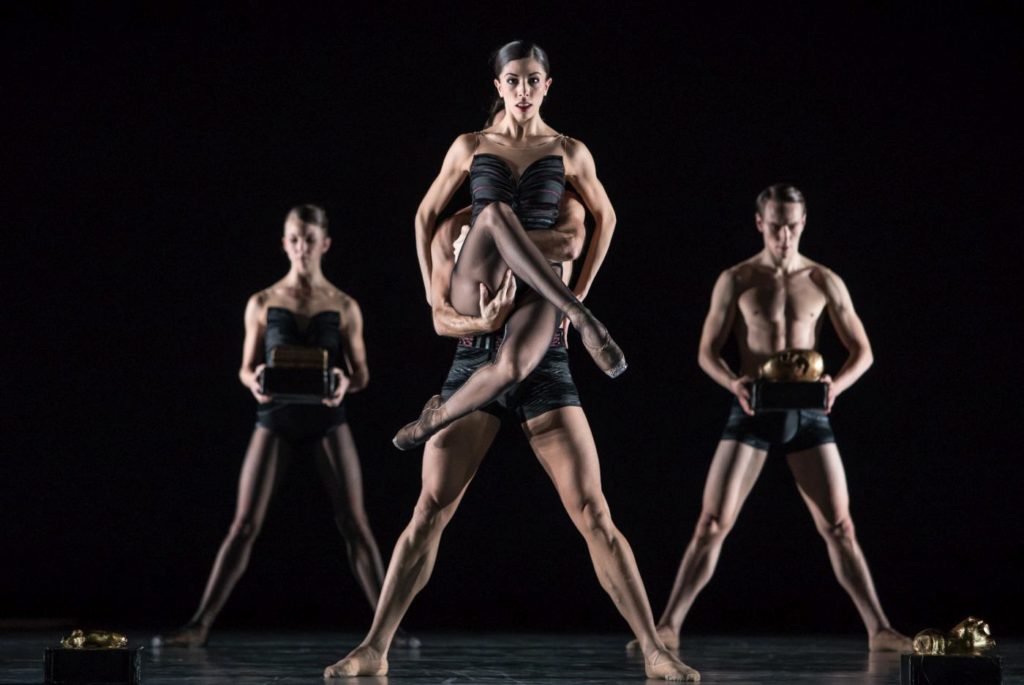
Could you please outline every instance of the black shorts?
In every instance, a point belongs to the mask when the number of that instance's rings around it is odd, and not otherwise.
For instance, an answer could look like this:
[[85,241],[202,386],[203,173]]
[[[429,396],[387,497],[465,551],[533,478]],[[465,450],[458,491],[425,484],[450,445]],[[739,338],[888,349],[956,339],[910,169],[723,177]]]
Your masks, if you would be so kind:
[[[520,423],[561,407],[581,406],[577,390],[569,368],[567,350],[561,343],[561,338],[556,334],[551,347],[534,370],[520,383],[480,410],[500,418],[511,413]],[[478,336],[474,338],[462,338],[455,352],[454,360],[442,388],[441,397],[446,400],[479,368],[494,361],[501,340],[493,336]]]
[[835,441],[828,415],[823,410],[795,410],[762,412],[752,417],[743,412],[738,401],[734,398],[721,440],[735,440],[766,451],[771,447],[784,447],[787,453],[796,452]]
[[301,404],[272,401],[257,408],[257,424],[279,435],[289,442],[297,444],[318,441],[324,437],[333,429],[347,421],[344,403],[336,407],[330,407],[320,404]]

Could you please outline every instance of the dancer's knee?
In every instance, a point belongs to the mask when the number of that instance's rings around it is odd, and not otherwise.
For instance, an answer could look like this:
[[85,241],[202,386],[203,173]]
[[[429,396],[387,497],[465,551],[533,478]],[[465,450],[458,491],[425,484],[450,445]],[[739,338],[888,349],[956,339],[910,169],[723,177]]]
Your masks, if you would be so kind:
[[699,518],[694,533],[694,540],[700,544],[712,544],[721,542],[731,531],[735,524],[736,519],[735,515],[726,514],[722,512],[703,510]]
[[422,497],[415,506],[410,526],[410,531],[414,541],[420,541],[437,534],[442,530],[446,522],[445,506],[435,497]]
[[610,544],[615,542],[616,532],[606,500],[602,497],[590,497],[582,499],[574,516],[574,521],[585,538],[599,540]]
[[819,532],[826,541],[828,543],[842,544],[852,542],[855,538],[855,529],[854,524],[848,513],[843,513],[828,517],[823,517],[818,526]]
[[352,540],[362,536],[368,528],[368,521],[365,512],[355,512],[350,509],[335,512],[335,521],[338,529],[347,540]]
[[251,542],[259,535],[261,524],[251,517],[233,519],[228,535],[229,539],[235,542]]
[[475,225],[480,225],[481,222],[488,227],[502,227],[507,225],[510,216],[515,216],[511,207],[505,202],[496,201],[489,204],[478,214]]
[[495,369],[499,374],[503,384],[509,386],[524,381],[531,372],[535,368],[536,364],[525,363],[523,360],[519,359],[519,355],[508,353],[510,354],[502,354],[495,360],[494,365]]

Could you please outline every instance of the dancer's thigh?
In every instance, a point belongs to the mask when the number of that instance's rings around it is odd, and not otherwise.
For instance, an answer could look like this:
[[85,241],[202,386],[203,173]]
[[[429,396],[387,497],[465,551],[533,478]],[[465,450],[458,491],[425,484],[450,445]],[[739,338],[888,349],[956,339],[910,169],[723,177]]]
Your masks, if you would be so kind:
[[443,508],[456,501],[460,497],[475,474],[500,425],[500,421],[496,417],[481,411],[476,411],[458,420],[438,433],[429,440],[425,447],[422,465],[422,483],[421,500],[427,499],[432,506]]
[[470,316],[479,316],[479,284],[483,283],[493,293],[499,286],[508,266],[501,257],[490,234],[480,225],[471,228],[466,238],[453,271],[450,289],[450,297],[452,305],[459,313]]

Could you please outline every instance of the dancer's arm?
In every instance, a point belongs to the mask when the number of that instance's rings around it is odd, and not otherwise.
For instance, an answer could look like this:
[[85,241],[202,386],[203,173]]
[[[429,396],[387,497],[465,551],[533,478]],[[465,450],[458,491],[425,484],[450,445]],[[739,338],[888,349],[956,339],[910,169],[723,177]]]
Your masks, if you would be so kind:
[[873,363],[873,352],[863,324],[855,310],[849,292],[841,278],[833,272],[823,267],[815,270],[815,280],[820,282],[826,294],[828,314],[838,337],[849,353],[846,361],[834,377],[823,376],[822,380],[829,383],[828,407],[830,411],[836,397],[854,384]]
[[350,367],[350,381],[346,393],[352,393],[357,392],[365,388],[369,381],[369,374],[366,351],[363,336],[363,320],[360,308],[356,300],[346,296],[343,311],[341,332],[343,344]]
[[559,209],[558,223],[550,229],[536,229],[528,231],[527,235],[549,261],[556,262],[570,262],[576,260],[582,252],[585,238],[585,208],[575,193],[565,190]]
[[415,218],[415,230],[417,255],[428,305],[432,303],[432,286],[431,282],[432,262],[431,243],[437,218],[466,176],[476,143],[476,134],[463,134],[456,139],[446,154],[441,170],[431,185],[418,208]]
[[735,319],[738,291],[735,272],[731,268],[720,275],[714,287],[709,310],[705,320],[699,345],[698,364],[714,381],[734,394],[738,399],[743,410],[750,415],[754,413],[749,403],[751,394],[745,385],[753,380],[746,376],[737,376],[721,355],[721,351],[727,340]]
[[616,215],[605,190],[596,174],[595,163],[588,149],[579,141],[571,140],[566,143],[566,170],[568,176],[594,218],[595,225],[592,237],[574,291],[580,300],[585,299],[606,256],[616,224]]
[[242,362],[239,371],[239,380],[252,394],[257,401],[262,404],[271,401],[271,397],[260,393],[259,388],[259,376],[264,366],[263,359],[263,344],[265,332],[265,326],[263,322],[264,296],[262,292],[252,295],[247,304],[244,317],[245,333],[243,344]]

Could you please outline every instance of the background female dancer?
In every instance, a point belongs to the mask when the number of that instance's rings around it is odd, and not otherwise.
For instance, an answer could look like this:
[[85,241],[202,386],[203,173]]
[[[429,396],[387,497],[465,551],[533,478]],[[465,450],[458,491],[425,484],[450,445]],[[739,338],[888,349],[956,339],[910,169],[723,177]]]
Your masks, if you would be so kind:
[[[540,108],[551,83],[548,57],[540,47],[516,40],[500,49],[493,62],[497,94],[496,107],[504,107],[505,117],[483,131],[459,136],[449,149],[440,172],[421,203],[416,216],[416,239],[421,272],[429,304],[431,263],[430,242],[436,219],[468,174],[473,203],[471,225],[453,274],[450,295],[452,305],[461,314],[479,315],[480,283],[496,291],[508,268],[532,289],[507,321],[503,345],[494,363],[484,366],[442,405],[440,395],[430,399],[418,420],[403,427],[393,440],[400,449],[412,449],[448,423],[488,403],[525,378],[544,356],[561,312],[580,332],[584,346],[602,370],[614,378],[626,369],[625,358],[604,327],[582,304],[605,257],[615,225],[615,214],[595,171],[593,159],[583,144],[558,133],[541,119]],[[553,225],[567,177],[595,216],[595,230],[574,291],[570,291],[530,239],[527,232]]]
[[[304,205],[293,208],[286,217],[282,242],[291,265],[288,274],[278,282],[250,297],[246,307],[243,353],[239,377],[258,402],[257,419],[242,466],[235,517],[220,548],[197,611],[183,628],[154,640],[165,646],[199,646],[206,642],[210,628],[248,564],[251,549],[263,523],[271,497],[282,476],[290,453],[311,454],[332,502],[336,525],[344,538],[352,571],[371,606],[376,605],[381,585],[383,565],[364,510],[360,467],[356,448],[342,402],[345,395],[366,388],[369,376],[362,333],[362,315],[357,302],[323,277],[321,259],[331,246],[326,213],[318,206]],[[278,345],[306,345],[328,349],[330,368],[338,382],[336,392],[321,405],[286,404],[261,393],[259,378],[271,349]],[[350,376],[341,371],[346,360],[350,365]]]
[[[524,380],[495,401],[452,422],[427,443],[424,451],[421,492],[410,522],[396,543],[372,626],[361,644],[325,671],[325,677],[387,674],[387,655],[397,628],[416,594],[425,586],[432,572],[442,532],[452,518],[500,425],[498,417],[509,412],[518,419],[536,456],[551,479],[570,518],[585,539],[598,579],[639,640],[648,677],[672,680],[698,680],[700,675],[667,650],[656,634],[648,600],[629,543],[614,524],[602,488],[596,447],[570,372],[564,341],[557,333],[557,311],[550,314],[545,327],[545,351],[539,363]],[[445,387],[446,394],[454,391],[480,368],[493,363],[507,344],[492,334],[503,326],[514,296],[512,280],[492,289],[493,296],[475,286],[479,316],[467,316],[452,306],[454,254],[453,243],[468,215],[461,213],[441,225],[430,246],[430,302],[437,333],[461,338]],[[584,210],[574,196],[564,197],[556,221],[525,234],[546,259],[556,263],[576,259],[582,251]],[[528,57],[501,64],[502,71],[527,69],[527,73],[548,68],[533,57],[540,50],[529,45],[511,44]],[[605,222],[614,222],[614,215],[599,182],[591,175],[587,180],[587,194]],[[537,300],[522,305],[511,316],[542,302]],[[577,288],[585,294],[592,281],[592,275]]]

